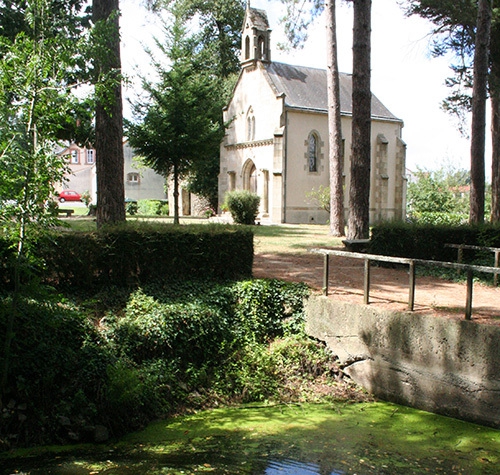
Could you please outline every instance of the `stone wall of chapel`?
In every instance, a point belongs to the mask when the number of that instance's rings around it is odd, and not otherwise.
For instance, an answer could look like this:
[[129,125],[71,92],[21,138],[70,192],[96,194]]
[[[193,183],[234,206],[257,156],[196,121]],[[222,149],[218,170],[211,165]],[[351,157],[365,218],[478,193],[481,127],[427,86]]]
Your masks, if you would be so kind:
[[[307,196],[310,191],[329,184],[328,139],[327,118],[325,114],[314,114],[290,111],[287,115],[286,134],[287,141],[286,152],[286,169],[284,173],[286,206],[285,217],[286,222],[297,223],[312,223],[325,224],[329,218],[327,212],[317,207]],[[370,202],[370,219],[372,223],[382,220],[403,218],[405,188],[403,175],[405,164],[405,149],[401,145],[401,126],[397,123],[374,120],[372,124],[372,152]],[[344,201],[347,219],[349,198],[351,143],[351,117],[342,117],[342,129],[344,141],[344,174],[345,178]],[[307,167],[307,137],[311,131],[316,131],[321,139],[318,172],[310,173]]]
[[[314,114],[303,112],[289,111],[286,116],[286,164],[284,173],[286,210],[285,215],[286,221],[292,223],[326,223],[329,214],[315,205],[306,195],[314,189],[316,190],[321,186],[328,186],[329,182],[328,147],[328,127],[326,114]],[[308,165],[308,138],[312,132],[318,137],[317,164],[317,172],[310,172]]]
[[[224,121],[231,122],[226,132],[226,136],[221,146],[221,162],[219,180],[219,204],[223,205],[225,193],[229,191],[231,178],[233,180],[235,189],[244,189],[244,166],[251,159],[257,170],[257,192],[261,197],[261,213],[274,222],[281,222],[281,174],[282,164],[280,158],[282,143],[280,124],[283,106],[281,98],[277,98],[266,79],[264,74],[258,65],[256,69],[250,68],[244,69],[234,93],[233,97],[224,114]],[[254,117],[255,130],[252,138],[248,136],[248,120],[249,114]],[[278,142],[275,147],[275,134],[278,134]]]
[[[400,170],[401,162],[398,167],[397,159],[400,149],[401,125],[398,123],[375,120],[372,123],[372,159],[370,205],[370,222],[373,223],[385,220],[399,219],[401,212],[401,195],[396,194],[396,188],[401,186],[403,178],[402,174]],[[404,156],[400,156],[404,163]]]
[[273,137],[274,130],[279,127],[282,110],[282,100],[277,98],[268,83],[263,72],[255,69],[248,68],[243,70],[232,99],[224,115],[226,121],[232,121],[227,130],[227,143],[232,144],[248,142],[247,131],[247,119],[250,108],[255,118],[255,130],[254,141],[269,139]]

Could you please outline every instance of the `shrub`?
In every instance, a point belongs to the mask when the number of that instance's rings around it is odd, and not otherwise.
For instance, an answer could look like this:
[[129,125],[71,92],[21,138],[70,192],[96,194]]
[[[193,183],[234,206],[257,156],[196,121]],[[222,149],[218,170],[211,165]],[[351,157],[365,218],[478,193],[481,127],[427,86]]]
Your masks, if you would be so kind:
[[168,216],[169,212],[168,203],[164,200],[139,200],[137,203],[137,214],[145,216]]
[[[76,308],[47,294],[18,302],[19,309],[15,321],[15,337],[12,342],[9,374],[6,393],[2,396],[12,405],[8,411],[4,411],[0,428],[0,439],[8,443],[33,444],[68,440],[69,432],[77,433],[86,426],[92,426],[98,419],[100,390],[105,384],[106,369],[111,359],[94,325]],[[0,300],[0,335],[4,335],[11,303],[8,297]],[[3,368],[3,361],[0,356],[0,362]],[[15,438],[9,439],[13,433]]]
[[[131,293],[122,288],[101,288],[100,292],[77,306],[59,295],[44,294],[21,300],[12,349],[12,363],[5,394],[6,405],[0,427],[0,441],[7,446],[93,440],[93,428],[104,425],[115,437],[138,428],[153,419],[179,409],[207,406],[214,401],[259,401],[279,396],[287,359],[293,360],[289,376],[295,380],[296,368],[315,368],[313,350],[301,350],[299,340],[279,351],[269,343],[276,336],[291,334],[303,335],[303,299],[308,293],[307,286],[273,280],[222,283],[204,282],[155,283]],[[0,301],[0,335],[5,335],[11,302],[7,294]]]
[[246,337],[251,337],[256,343],[266,343],[275,337],[284,335],[288,327],[299,330],[303,317],[301,311],[304,297],[308,291],[306,285],[293,284],[273,279],[271,280],[253,280],[240,282],[236,286],[236,292],[238,301],[237,312],[242,330]]
[[370,253],[420,259],[447,261],[456,261],[457,250],[445,247],[445,244],[466,244],[493,247],[500,247],[500,227],[496,225],[479,225],[475,226],[467,225],[456,226],[450,225],[439,225],[393,222],[387,222],[373,226],[370,243]]
[[128,222],[126,226],[111,227],[94,232],[54,231],[48,233],[39,241],[37,251],[39,257],[45,261],[44,280],[52,285],[59,287],[76,286],[82,289],[98,289],[103,286],[121,286],[142,285],[156,281],[187,281],[197,279],[211,279],[219,281],[228,279],[247,278],[251,276],[253,259],[253,233],[248,229],[234,226],[212,225],[200,225],[178,226],[161,224],[157,225],[148,225],[141,223],[135,226]]
[[463,214],[459,213],[445,212],[413,212],[409,218],[412,223],[423,225],[440,225],[457,226],[466,225],[468,221],[468,215]]
[[131,200],[126,200],[125,209],[127,214],[132,215],[136,215],[138,212],[138,205],[137,201]]
[[260,202],[260,198],[257,194],[244,190],[236,190],[227,193],[225,197],[225,204],[231,215],[235,223],[242,224],[253,225],[257,216]]

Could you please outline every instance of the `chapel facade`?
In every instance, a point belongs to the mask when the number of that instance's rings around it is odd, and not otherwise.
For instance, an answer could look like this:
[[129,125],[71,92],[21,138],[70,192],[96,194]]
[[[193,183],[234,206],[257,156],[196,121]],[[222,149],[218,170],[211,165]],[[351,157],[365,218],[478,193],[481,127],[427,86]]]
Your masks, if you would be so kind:
[[[271,61],[271,32],[265,10],[247,7],[242,33],[241,70],[230,101],[223,111],[224,122],[228,124],[220,150],[219,203],[223,203],[226,192],[238,189],[245,189],[256,193],[261,197],[259,215],[260,221],[274,223],[326,223],[330,217],[309,195],[313,191],[329,185],[327,102],[327,78],[325,70],[279,63]],[[372,139],[370,213],[370,223],[393,219],[404,219],[406,204],[406,185],[405,168],[406,146],[402,139],[403,122],[393,114],[372,94]],[[344,180],[345,213],[347,219],[349,195],[352,107],[352,75],[340,74],[342,128],[344,156]]]

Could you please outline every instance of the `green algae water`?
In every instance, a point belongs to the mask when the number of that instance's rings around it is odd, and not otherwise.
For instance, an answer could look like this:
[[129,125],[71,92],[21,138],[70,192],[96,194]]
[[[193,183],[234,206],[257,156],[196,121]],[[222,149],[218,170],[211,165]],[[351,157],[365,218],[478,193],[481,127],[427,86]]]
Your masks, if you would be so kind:
[[294,475],[381,474],[427,474],[498,475],[500,471],[500,431],[392,404],[378,402],[352,404],[346,403],[264,406],[250,406],[211,410],[160,421],[152,424],[143,431],[129,435],[117,443],[104,446],[79,446],[60,448],[49,448],[0,455],[0,474],[57,475],[170,475],[209,473],[214,474]]

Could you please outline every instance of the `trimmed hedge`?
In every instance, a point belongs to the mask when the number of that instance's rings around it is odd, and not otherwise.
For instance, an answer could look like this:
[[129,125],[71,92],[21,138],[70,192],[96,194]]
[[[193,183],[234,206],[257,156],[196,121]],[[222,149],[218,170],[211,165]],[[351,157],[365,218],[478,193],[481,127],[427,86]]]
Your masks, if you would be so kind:
[[174,282],[199,279],[220,281],[251,277],[253,260],[253,233],[249,228],[232,226],[214,225],[194,225],[184,226],[162,225],[149,225],[134,226],[128,225],[113,227],[95,232],[81,232],[62,230],[48,232],[38,240],[37,255],[44,263],[42,280],[59,288],[73,286],[91,290],[103,287],[114,286],[141,285],[155,281]]
[[426,224],[422,225],[399,222],[387,222],[374,226],[372,230],[369,252],[375,254],[443,261],[456,261],[457,255],[457,249],[446,248],[444,244],[465,244],[489,247],[500,247],[500,225],[454,226],[443,225],[439,226]]

